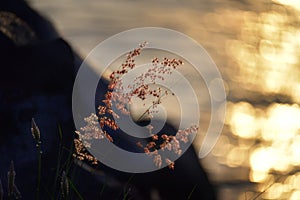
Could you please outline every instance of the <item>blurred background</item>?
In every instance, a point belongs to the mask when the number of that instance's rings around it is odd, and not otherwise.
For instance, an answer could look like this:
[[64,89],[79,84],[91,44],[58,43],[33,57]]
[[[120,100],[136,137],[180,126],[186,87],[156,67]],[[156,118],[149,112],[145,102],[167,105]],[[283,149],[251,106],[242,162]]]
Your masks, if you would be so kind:
[[[117,33],[133,28],[151,26],[170,28],[181,32],[191,37],[204,47],[216,63],[225,81],[228,102],[225,126],[216,146],[210,154],[202,161],[219,193],[219,198],[224,200],[277,199],[300,200],[300,194],[300,55],[300,0],[199,0],[177,1],[166,0],[162,1],[110,0],[95,1],[91,0],[58,0],[46,1],[30,0],[29,3],[52,21],[60,33],[83,58],[100,42]],[[201,119],[201,131],[205,132],[209,117]],[[195,141],[195,146],[199,148],[201,144],[201,139]]]

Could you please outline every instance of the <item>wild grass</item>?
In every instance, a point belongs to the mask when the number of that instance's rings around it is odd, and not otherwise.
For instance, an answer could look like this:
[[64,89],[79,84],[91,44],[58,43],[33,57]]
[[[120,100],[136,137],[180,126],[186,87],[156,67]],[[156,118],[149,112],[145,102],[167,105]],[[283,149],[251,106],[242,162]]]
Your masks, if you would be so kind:
[[[53,183],[47,183],[47,180],[43,179],[42,174],[42,168],[43,156],[42,148],[41,133],[39,128],[34,119],[32,119],[31,124],[31,132],[34,140],[36,144],[37,152],[37,179],[35,187],[35,200],[45,199],[58,200],[56,199],[67,200],[75,199],[84,200],[83,196],[81,195],[73,181],[75,177],[70,178],[69,175],[73,176],[74,171],[72,168],[74,168],[73,156],[72,157],[73,149],[73,145],[69,148],[62,146],[62,136],[63,134],[60,126],[58,126],[59,137],[60,141],[58,148],[57,162],[55,171],[55,175]],[[11,161],[7,175],[7,181],[8,183],[7,188],[5,191],[0,178],[0,200],[6,200],[21,199],[22,197],[21,193],[18,188],[16,184],[16,172],[14,167],[14,163],[15,162]],[[67,160],[62,160],[63,156],[67,151]],[[22,173],[19,178],[22,179]],[[24,197],[24,199],[28,199],[28,197]]]
[[[124,62],[115,70],[109,75],[109,81],[104,98],[98,108],[97,113],[92,113],[84,119],[86,125],[75,132],[79,136],[74,140],[76,151],[74,156],[81,160],[87,160],[97,164],[97,160],[87,152],[86,148],[91,147],[91,140],[107,139],[109,142],[114,143],[114,135],[119,128],[115,120],[127,115],[131,114],[128,107],[137,99],[143,101],[145,106],[145,100],[152,100],[149,106],[145,111],[138,119],[139,121],[143,118],[152,119],[154,114],[158,112],[158,105],[162,103],[163,98],[169,95],[176,95],[171,92],[170,88],[164,88],[157,84],[160,81],[165,81],[166,77],[170,76],[178,68],[184,64],[182,60],[173,58],[153,58],[147,68],[144,72],[136,75],[134,79],[128,84],[123,82],[122,77],[131,72],[136,66],[136,58],[141,55],[143,50],[148,42],[144,42],[127,54]],[[138,148],[150,157],[159,170],[165,163],[170,169],[174,169],[174,161],[160,155],[159,150],[173,151],[178,156],[182,155],[181,143],[189,143],[189,136],[198,132],[198,125],[192,124],[190,126],[178,131],[174,136],[170,133],[152,133],[153,125],[147,125],[149,133],[149,141],[139,140],[136,144]],[[116,111],[112,108],[116,106]],[[154,89],[151,85],[155,85]],[[129,89],[128,92],[125,88]]]
[[[58,129],[59,142],[56,168],[55,171],[54,182],[50,184],[46,184],[42,176],[43,157],[41,135],[42,134],[37,124],[33,118],[31,122],[31,133],[36,144],[37,162],[37,178],[35,188],[35,200],[45,199],[45,192],[49,199],[54,200],[58,199],[67,200],[76,198],[80,200],[84,199],[74,182],[74,178],[75,170],[73,170],[74,164],[80,163],[81,167],[92,173],[94,172],[93,168],[85,164],[83,161],[87,161],[92,164],[98,164],[98,160],[87,151],[86,147],[89,147],[88,139],[106,139],[113,143],[113,132],[119,128],[114,119],[120,117],[112,108],[112,104],[115,104],[118,110],[123,114],[128,115],[129,111],[126,106],[132,98],[136,97],[142,100],[149,99],[153,99],[153,103],[142,115],[139,119],[141,119],[146,115],[151,118],[158,106],[166,95],[175,95],[169,91],[159,87],[153,89],[146,84],[148,78],[154,83],[158,80],[164,80],[165,76],[171,75],[173,70],[184,64],[181,60],[170,58],[164,58],[162,59],[154,58],[147,72],[140,75],[135,80],[130,86],[131,92],[124,94],[122,89],[123,84],[120,78],[135,67],[135,57],[139,56],[146,44],[145,42],[128,54],[125,61],[118,70],[113,71],[110,75],[110,82],[108,85],[103,104],[99,106],[97,114],[93,114],[85,118],[86,126],[77,131],[74,137],[74,144],[69,147],[62,146],[63,135],[60,125]],[[158,149],[165,149],[179,155],[182,153],[180,145],[181,142],[187,143],[190,134],[194,133],[199,129],[195,124],[177,132],[175,137],[169,133],[165,133],[161,135],[156,133],[152,134],[153,127],[148,125],[150,142],[140,142],[136,144],[145,153],[151,156],[158,169],[161,168],[163,161],[170,169],[174,169],[174,162],[168,158],[162,159],[162,156],[158,154]],[[15,173],[12,162],[9,173],[8,180],[10,184],[8,188],[8,195],[9,199],[16,199],[21,198],[20,192],[15,185]],[[124,200],[129,199],[132,190],[131,186],[131,182],[134,176],[134,173],[123,186],[123,190],[120,191],[119,197]],[[106,187],[105,183],[100,190],[101,197]],[[195,188],[191,188],[191,192],[189,198],[191,197]],[[100,124],[101,130],[95,125]],[[102,131],[106,128],[112,131]]]
[[[165,75],[171,73],[170,69],[175,69],[184,63],[180,60],[164,58],[161,62],[157,57],[152,60],[153,66],[144,74],[136,79],[140,81],[135,83],[131,86],[133,92],[128,94],[121,94],[122,83],[119,78],[135,67],[134,58],[139,55],[145,44],[141,44],[140,47],[129,53],[125,62],[121,65],[121,70],[117,70],[111,73],[108,87],[108,91],[105,95],[104,106],[99,106],[98,115],[94,114],[84,119],[87,125],[78,131],[74,137],[74,144],[69,147],[65,147],[62,142],[63,138],[62,128],[58,125],[58,130],[59,142],[54,181],[51,188],[43,183],[42,172],[43,155],[42,148],[41,131],[33,118],[31,122],[31,133],[36,144],[37,158],[37,177],[35,193],[35,200],[45,199],[45,194],[41,192],[46,192],[49,199],[54,200],[59,199],[66,200],[75,199],[83,200],[84,198],[74,183],[75,177],[75,170],[73,170],[74,164],[92,173],[97,171],[82,161],[86,160],[93,164],[98,164],[98,160],[87,151],[86,146],[91,145],[87,142],[90,138],[107,139],[113,143],[112,136],[108,133],[97,128],[95,124],[100,123],[101,128],[107,127],[113,130],[117,130],[119,128],[114,120],[107,117],[107,114],[116,118],[120,117],[112,110],[112,103],[117,104],[117,109],[124,114],[128,114],[125,104],[135,96],[143,100],[150,97],[154,97],[153,103],[142,115],[139,119],[142,119],[146,115],[151,116],[151,110],[155,108],[162,101],[162,97],[168,95],[168,91],[163,91],[161,88],[151,89],[144,83],[146,79],[150,77],[154,83],[156,78],[163,79]],[[171,150],[180,155],[181,153],[180,142],[188,142],[188,135],[195,132],[199,129],[195,124],[183,130],[179,130],[175,136],[164,134],[160,136],[151,132],[154,127],[148,126],[149,131],[152,141],[146,144],[138,143],[136,145],[142,148],[146,154],[153,156],[153,160],[156,166],[160,168],[163,161],[161,157],[157,152],[157,149],[162,149]],[[21,193],[15,183],[16,174],[13,161],[12,161],[9,168],[8,175],[8,183],[7,196],[9,200],[22,198]],[[134,173],[124,185],[123,190],[120,195],[125,200],[129,198],[131,190],[130,183],[134,176]],[[4,200],[5,194],[1,180],[0,181],[0,200]],[[174,169],[174,162],[167,158],[164,161],[170,169]],[[186,199],[191,199],[193,193],[198,186],[195,185]],[[100,197],[102,196],[107,184],[103,184],[100,189]],[[67,159],[63,161],[64,155],[67,151]],[[262,193],[253,199],[257,199]]]

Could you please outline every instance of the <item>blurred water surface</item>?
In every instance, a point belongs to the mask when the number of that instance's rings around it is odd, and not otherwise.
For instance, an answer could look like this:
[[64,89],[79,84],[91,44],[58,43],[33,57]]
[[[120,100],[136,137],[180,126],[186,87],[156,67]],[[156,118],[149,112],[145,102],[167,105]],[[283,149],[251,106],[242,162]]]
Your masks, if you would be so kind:
[[[113,35],[125,30],[137,27],[153,26],[169,28],[182,32],[193,38],[205,48],[217,64],[224,78],[228,97],[226,123],[222,134],[217,144],[211,154],[203,160],[212,180],[218,189],[220,199],[230,200],[235,199],[243,200],[258,199],[285,199],[296,200],[300,199],[300,66],[300,2],[296,0],[265,0],[259,1],[235,0],[143,1],[128,0],[124,1],[114,0],[106,0],[98,1],[60,0],[44,1],[30,0],[32,5],[52,20],[65,39],[84,57],[100,42]],[[195,143],[198,148],[201,143],[201,133],[206,132],[210,114],[208,98],[204,98],[202,102],[200,136]],[[203,82],[199,81],[200,87],[207,97],[207,91]]]

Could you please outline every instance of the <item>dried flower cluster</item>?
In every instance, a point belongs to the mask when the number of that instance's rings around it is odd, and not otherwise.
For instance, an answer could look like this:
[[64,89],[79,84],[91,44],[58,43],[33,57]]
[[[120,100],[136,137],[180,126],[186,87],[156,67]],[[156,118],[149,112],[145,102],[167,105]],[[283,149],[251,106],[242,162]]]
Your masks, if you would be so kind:
[[[74,156],[81,160],[85,159],[96,163],[96,159],[87,152],[85,147],[90,147],[91,145],[89,141],[92,139],[101,139],[105,138],[112,142],[114,142],[110,134],[119,128],[114,119],[116,118],[120,118],[119,114],[128,115],[130,114],[127,105],[132,103],[132,98],[138,98],[142,100],[148,99],[152,99],[152,104],[144,113],[140,118],[141,119],[145,115],[152,119],[154,112],[157,112],[157,105],[161,103],[162,97],[166,96],[170,94],[175,95],[169,91],[159,87],[155,88],[149,86],[148,81],[154,85],[159,81],[164,81],[167,76],[171,75],[173,70],[183,64],[182,60],[165,58],[161,61],[157,58],[152,59],[152,65],[148,67],[148,70],[136,77],[129,85],[125,85],[122,81],[122,76],[126,74],[135,67],[135,58],[140,55],[142,50],[146,46],[146,41],[128,54],[125,61],[118,70],[113,71],[109,76],[110,80],[105,97],[103,104],[98,107],[98,116],[92,113],[89,117],[85,118],[86,125],[76,132],[79,138],[74,140],[75,144],[76,152]],[[163,162],[162,156],[158,152],[159,149],[172,151],[176,154],[180,155],[182,152],[180,145],[180,141],[186,143],[189,141],[188,136],[193,133],[197,132],[198,128],[197,126],[192,126],[183,130],[179,130],[175,136],[169,135],[167,133],[160,135],[152,133],[153,126],[148,125],[149,135],[150,137],[149,142],[143,145],[142,142],[137,142],[137,146],[143,149],[145,153],[152,157],[155,165],[160,168]],[[170,169],[174,169],[174,162],[165,157],[164,162],[168,165]],[[113,109],[114,105],[119,112],[118,115]],[[112,130],[107,132],[104,130]],[[100,128],[96,125],[99,124]]]
[[[186,143],[190,140],[188,138],[190,134],[196,133],[198,129],[198,127],[194,125],[189,128],[187,128],[183,130],[179,130],[176,134],[175,136],[171,135],[169,137],[166,133],[160,136],[156,134],[152,135],[151,139],[153,139],[151,141],[146,144],[146,146],[143,146],[140,142],[136,144],[140,147],[144,148],[144,152],[150,156],[153,156],[153,160],[155,165],[160,168],[162,164],[162,158],[160,154],[159,156],[158,149],[172,151],[177,155],[181,155],[182,151],[181,149],[180,142],[182,142]],[[166,157],[165,161],[169,167],[169,168],[173,169],[174,167],[174,163],[172,162],[167,158]]]
[[72,155],[76,158],[80,160],[86,160],[92,162],[92,164],[98,164],[98,160],[93,156],[90,154],[89,154],[87,150],[83,144],[82,140],[78,139],[74,139],[75,151],[76,152]]

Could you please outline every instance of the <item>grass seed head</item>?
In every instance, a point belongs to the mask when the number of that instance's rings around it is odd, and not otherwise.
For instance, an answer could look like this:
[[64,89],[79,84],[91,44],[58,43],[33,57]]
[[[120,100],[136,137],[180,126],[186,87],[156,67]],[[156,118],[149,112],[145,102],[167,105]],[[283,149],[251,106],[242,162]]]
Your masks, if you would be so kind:
[[35,122],[34,118],[32,118],[31,125],[31,131],[32,135],[36,142],[38,146],[39,146],[41,142],[40,139],[40,131],[38,127]]

